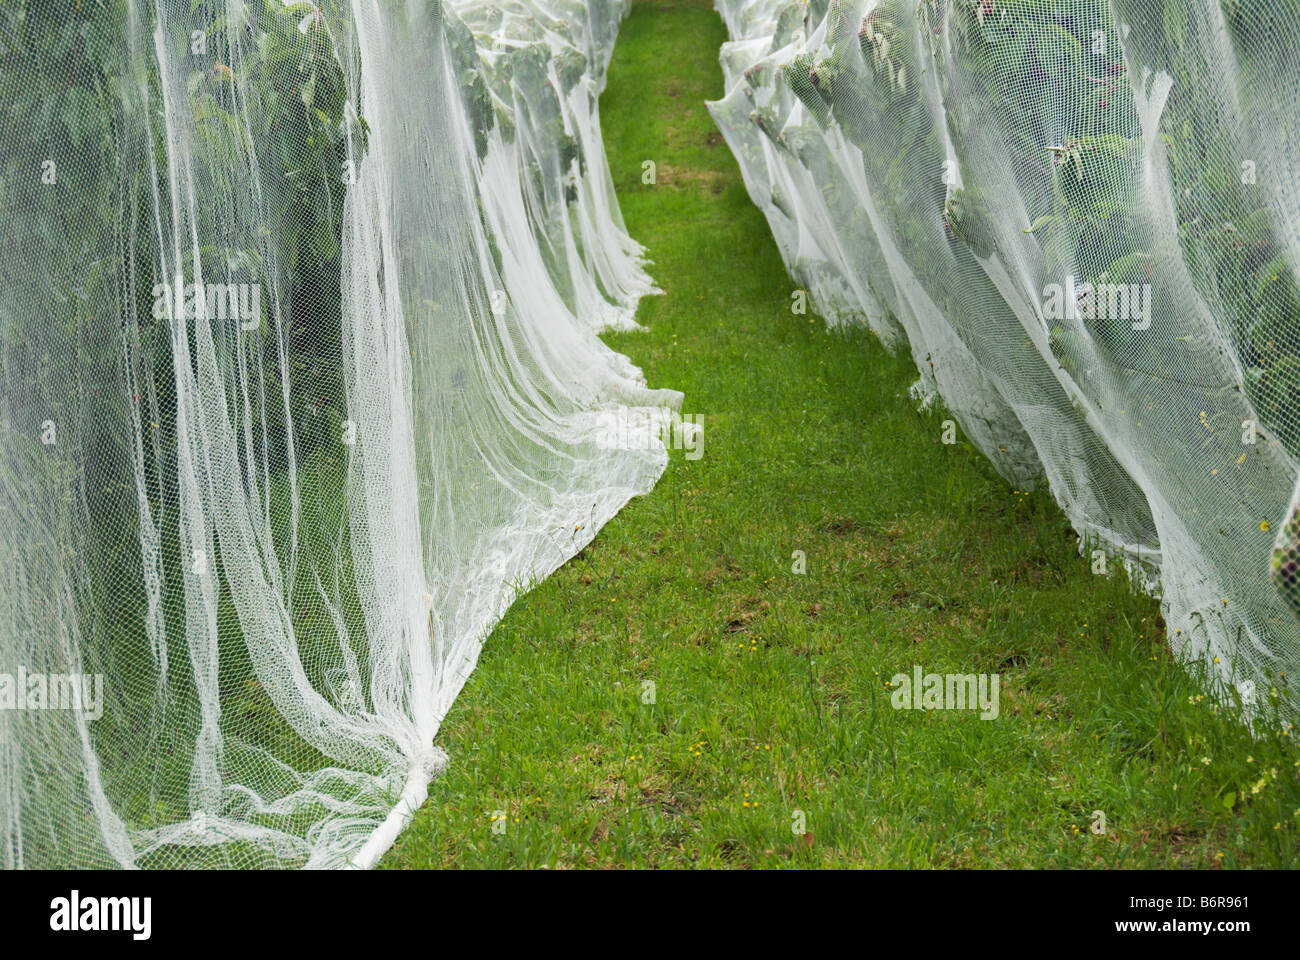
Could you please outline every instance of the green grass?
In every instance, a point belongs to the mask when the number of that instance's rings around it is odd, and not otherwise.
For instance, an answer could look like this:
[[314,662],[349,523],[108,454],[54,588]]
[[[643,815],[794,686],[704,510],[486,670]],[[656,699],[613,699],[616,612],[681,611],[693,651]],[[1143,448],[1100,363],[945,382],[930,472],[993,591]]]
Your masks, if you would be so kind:
[[[480,665],[438,735],[452,762],[384,867],[1126,866],[1276,866],[1296,863],[1297,751],[1275,734],[1254,740],[1170,658],[1157,603],[1090,571],[1063,516],[1046,495],[1014,493],[972,446],[940,444],[940,416],[918,412],[906,394],[915,369],[864,335],[827,333],[819,319],[791,314],[791,281],[702,102],[722,93],[716,57],[725,32],[707,0],[638,0],[617,45],[601,116],[628,229],[649,247],[665,297],[647,300],[639,316],[649,331],[608,337],[642,367],[652,385],[680,388],[705,423],[703,457],[690,462],[677,452],[657,489],[628,506],[583,553],[517,603],[488,640]],[[894,711],[885,682],[915,663],[929,671],[1001,674],[1001,716],[986,722],[969,712]],[[640,183],[644,160],[657,162],[658,185]],[[1095,809],[1106,814],[1106,835],[1089,831]],[[795,550],[806,553],[806,574],[791,572]],[[796,809],[806,815],[806,834],[792,833]],[[493,832],[494,811],[506,811],[505,832]]]

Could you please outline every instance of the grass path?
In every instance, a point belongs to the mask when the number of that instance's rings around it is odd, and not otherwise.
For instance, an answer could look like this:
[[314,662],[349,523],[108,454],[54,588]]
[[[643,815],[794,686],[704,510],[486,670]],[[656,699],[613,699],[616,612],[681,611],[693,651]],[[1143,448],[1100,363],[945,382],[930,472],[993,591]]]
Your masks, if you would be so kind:
[[[664,296],[647,300],[639,317],[649,330],[607,338],[643,368],[651,384],[685,391],[685,412],[704,415],[704,456],[691,462],[678,451],[655,492],[630,504],[583,553],[515,605],[487,642],[482,660],[438,736],[452,763],[383,865],[390,868],[544,866],[1287,866],[1296,860],[1296,752],[1280,737],[1250,743],[1239,725],[1214,709],[1169,656],[1155,602],[1090,572],[1063,517],[1046,495],[1013,493],[971,446],[940,444],[940,417],[918,413],[906,395],[915,370],[865,336],[826,333],[819,319],[791,314],[791,286],[767,229],[702,103],[722,93],[717,55],[725,30],[707,0],[637,0],[620,36],[601,110],[612,167],[630,232],[649,247]],[[986,722],[967,712],[894,711],[885,682],[916,664],[929,671],[1001,674],[1000,717]],[[645,159],[657,163],[657,185],[640,182]],[[1107,817],[1105,835],[1090,832],[1096,809]],[[794,550],[806,555],[806,573],[792,573]]]

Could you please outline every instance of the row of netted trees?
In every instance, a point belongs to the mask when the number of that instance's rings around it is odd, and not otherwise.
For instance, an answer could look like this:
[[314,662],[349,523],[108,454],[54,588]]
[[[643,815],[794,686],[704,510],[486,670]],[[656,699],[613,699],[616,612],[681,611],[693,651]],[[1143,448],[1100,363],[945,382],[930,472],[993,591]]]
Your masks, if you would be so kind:
[[[36,684],[0,716],[0,861],[7,865],[372,864],[442,761],[431,741],[490,627],[518,588],[555,569],[665,467],[664,449],[608,450],[598,442],[601,411],[680,402],[676,394],[648,390],[636,369],[594,337],[601,326],[630,326],[638,298],[653,288],[617,211],[594,110],[623,3],[544,0],[366,3],[186,0],[48,4],[22,0],[0,8],[0,621],[0,697],[21,676]],[[97,709],[66,709],[48,693],[81,676],[104,679]]]
[[1300,621],[1269,582],[1269,557],[1293,487],[1300,444],[1300,292],[1300,181],[1296,181],[1300,16],[1291,6],[1245,0],[880,0],[724,0],[720,5],[734,41],[722,50],[728,95],[712,107],[795,275],[831,318],[868,324],[885,339],[907,343],[921,372],[921,392],[938,394],[998,470],[1022,487],[1043,476],[1088,546],[1121,557],[1143,585],[1162,590],[1171,643],[1189,658],[1204,659],[1229,693],[1258,709],[1252,690],[1277,688],[1283,701],[1300,651]]

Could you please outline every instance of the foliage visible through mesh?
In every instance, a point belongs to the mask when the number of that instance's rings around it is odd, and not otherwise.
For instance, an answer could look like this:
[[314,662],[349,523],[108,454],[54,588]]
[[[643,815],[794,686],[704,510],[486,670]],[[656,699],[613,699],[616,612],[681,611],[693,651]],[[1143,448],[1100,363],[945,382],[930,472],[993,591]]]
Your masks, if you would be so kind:
[[0,601],[0,693],[13,699],[15,677],[104,676],[102,712],[46,708],[24,684],[17,707],[0,710],[0,862],[6,867],[236,865],[332,866],[373,863],[443,760],[432,739],[476,660],[482,639],[518,590],[578,552],[629,498],[650,488],[668,462],[662,443],[624,451],[601,442],[601,414],[680,406],[678,393],[648,390],[638,370],[595,338],[599,327],[630,326],[638,297],[653,290],[618,214],[595,109],[624,0],[321,0],[110,0],[56,3],[14,0],[0,7]]
[[1008,479],[1023,487],[1042,476],[1088,546],[1123,557],[1143,585],[1161,589],[1170,642],[1186,658],[1203,658],[1252,712],[1272,689],[1295,710],[1288,684],[1300,661],[1295,518],[1287,526],[1272,567],[1287,603],[1269,580],[1269,553],[1287,516],[1300,443],[1300,7],[1271,0],[716,0],[733,40],[722,48],[727,96],[710,106],[793,273],[829,319],[866,324],[884,340],[908,346],[921,373],[921,397],[940,395],[968,436]]

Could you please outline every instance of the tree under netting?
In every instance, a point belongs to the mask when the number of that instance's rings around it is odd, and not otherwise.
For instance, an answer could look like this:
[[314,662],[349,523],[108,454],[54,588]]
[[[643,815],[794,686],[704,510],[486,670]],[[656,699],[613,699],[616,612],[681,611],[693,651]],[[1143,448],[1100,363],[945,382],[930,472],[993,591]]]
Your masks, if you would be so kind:
[[[662,442],[621,450],[601,441],[601,416],[632,411],[664,417],[681,395],[648,388],[638,370],[594,336],[601,327],[630,327],[638,298],[654,289],[618,213],[595,109],[624,0],[321,0],[112,0],[78,4],[16,0],[0,13],[0,605],[0,695],[18,699],[0,714],[0,862],[5,866],[370,866],[390,843],[446,758],[432,741],[490,629],[516,594],[578,552],[628,499],[649,489],[668,463]],[[68,679],[102,677],[101,692]]]
[[970,440],[1021,490],[1044,479],[1101,571],[1123,565],[1140,587],[1160,592],[1171,645],[1185,660],[1205,663],[1216,691],[1250,718],[1270,717],[1288,727],[1297,705],[1290,679],[1300,667],[1300,522],[1290,501],[1300,449],[1300,128],[1300,9],[1268,0],[716,0],[732,40],[722,50],[727,96],[710,105],[793,275],[830,320],[867,326],[884,340],[909,349],[921,374],[914,393],[927,405],[939,398]]

